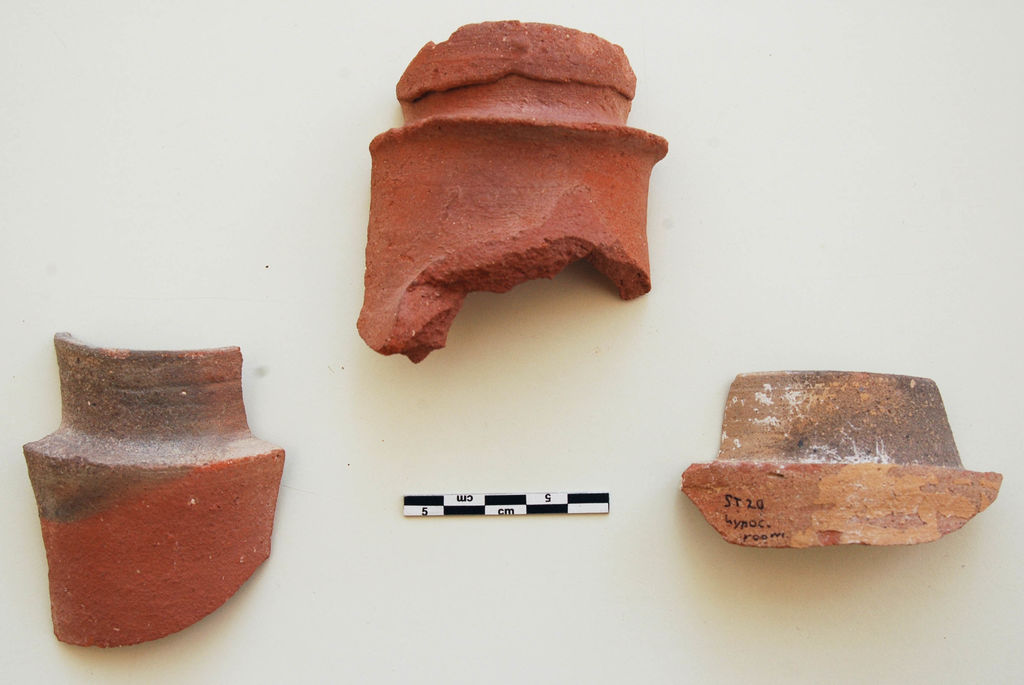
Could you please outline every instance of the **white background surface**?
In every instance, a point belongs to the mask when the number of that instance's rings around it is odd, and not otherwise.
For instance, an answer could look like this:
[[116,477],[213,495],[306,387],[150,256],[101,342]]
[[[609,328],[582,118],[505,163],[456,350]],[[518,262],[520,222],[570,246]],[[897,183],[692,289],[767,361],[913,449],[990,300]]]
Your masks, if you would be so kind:
[[[35,3],[8,0],[0,6],[0,429],[5,445],[0,463],[0,678],[9,682],[704,682],[1012,682],[1024,671],[1022,561],[1022,221],[1024,217],[1024,9],[1016,2],[721,3],[527,2],[421,3],[171,2]],[[624,47],[639,80],[630,124],[666,136],[671,150],[652,175],[648,224],[654,287],[650,295],[625,304],[602,278],[581,265],[502,295],[472,294],[454,324],[447,346],[418,365],[372,352],[357,336],[368,206],[371,137],[401,122],[393,87],[418,48],[468,22],[505,18],[553,22],[596,33]],[[183,632],[137,647],[104,650],[60,645],[51,634],[44,550],[20,446],[57,428],[60,396],[50,336],[60,329],[100,346],[179,349],[238,344],[243,349],[245,398],[253,431],[288,450],[270,559],[223,608]],[[998,501],[961,531],[935,543],[906,548],[746,549],[725,544],[677,489],[685,466],[715,457],[725,394],[734,375],[742,371],[831,368],[912,374],[937,380],[966,467],[1006,475]],[[609,489],[610,516],[406,520],[400,514],[404,493]]]

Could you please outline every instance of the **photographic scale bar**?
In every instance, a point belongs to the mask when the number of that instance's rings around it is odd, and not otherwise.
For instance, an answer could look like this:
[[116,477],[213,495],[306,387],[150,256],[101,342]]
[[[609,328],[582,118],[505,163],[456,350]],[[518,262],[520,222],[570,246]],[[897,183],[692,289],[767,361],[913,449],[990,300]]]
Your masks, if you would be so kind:
[[404,497],[403,515],[408,516],[440,516],[473,515],[489,516],[543,514],[609,514],[609,492],[564,493],[542,492],[515,494],[458,494],[436,495],[408,495]]

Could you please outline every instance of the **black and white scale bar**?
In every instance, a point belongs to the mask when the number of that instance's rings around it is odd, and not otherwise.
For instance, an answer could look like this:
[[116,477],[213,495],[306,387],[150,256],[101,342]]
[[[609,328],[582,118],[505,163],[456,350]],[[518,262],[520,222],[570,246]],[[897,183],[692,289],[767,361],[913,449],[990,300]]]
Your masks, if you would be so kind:
[[405,516],[507,515],[548,514],[607,514],[610,508],[609,493],[605,492],[565,493],[536,493],[508,494],[479,494],[475,493],[438,495],[408,495],[404,497],[403,512]]

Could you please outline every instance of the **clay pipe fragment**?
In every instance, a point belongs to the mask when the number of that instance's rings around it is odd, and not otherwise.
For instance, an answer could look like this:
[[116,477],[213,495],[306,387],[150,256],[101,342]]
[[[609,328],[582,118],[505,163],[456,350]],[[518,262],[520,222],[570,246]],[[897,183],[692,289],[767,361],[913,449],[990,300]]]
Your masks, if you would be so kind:
[[714,462],[693,464],[682,475],[682,489],[726,541],[741,545],[763,547],[804,547],[843,544],[895,545],[929,542],[958,529],[995,500],[1003,477],[997,473],[964,470],[937,386],[929,379],[895,375],[825,371],[740,374],[730,388],[723,420],[720,453]]
[[370,145],[372,168],[364,301],[358,322],[359,332],[370,347],[383,354],[403,354],[416,363],[445,344],[449,329],[467,293],[474,291],[504,292],[527,279],[552,278],[571,262],[586,260],[615,283],[622,299],[634,299],[650,290],[646,219],[648,184],[652,166],[668,152],[665,139],[625,125],[636,80],[622,49],[594,35],[554,25],[504,21],[463,26],[442,44],[428,43],[411,62],[396,87],[406,124],[377,136]]
[[62,394],[62,422],[56,432],[24,446],[29,475],[35,493],[48,562],[52,617],[56,638],[71,644],[112,647],[152,640],[187,627],[223,604],[268,556],[285,451],[252,435],[247,423],[241,392],[241,354],[237,347],[191,351],[139,351],[90,347],[63,333],[54,336]]

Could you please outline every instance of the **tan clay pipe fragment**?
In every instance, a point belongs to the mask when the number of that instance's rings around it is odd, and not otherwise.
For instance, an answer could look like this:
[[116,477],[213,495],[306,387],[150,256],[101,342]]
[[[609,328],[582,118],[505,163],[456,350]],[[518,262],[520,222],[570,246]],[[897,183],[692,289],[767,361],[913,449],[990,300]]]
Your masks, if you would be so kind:
[[936,384],[928,379],[894,375],[825,371],[740,374],[732,384],[724,413],[720,453],[713,463],[692,464],[682,476],[682,489],[727,542],[757,547],[804,547],[856,543],[875,545],[913,544],[932,541],[959,528],[995,500],[1003,477],[997,473],[968,471],[963,468]]
[[416,363],[445,344],[448,330],[467,293],[475,291],[503,292],[528,279],[554,276],[570,263],[584,258],[615,283],[623,299],[639,297],[651,288],[645,223],[650,169],[668,152],[665,139],[625,126],[636,79],[621,48],[596,36],[558,26],[507,21],[463,26],[442,44],[428,43],[410,64],[396,87],[406,124],[377,136],[370,145],[373,160],[364,301],[357,328],[371,348],[383,354],[402,353]]
[[192,624],[224,603],[268,556],[275,510],[285,451],[252,436],[247,424],[241,389],[241,355],[237,347],[191,351],[137,351],[90,347],[61,332],[55,336],[62,400],[62,422],[56,432],[23,448],[36,497],[48,562],[52,616],[55,634],[62,641],[79,645],[120,646],[156,639]]

